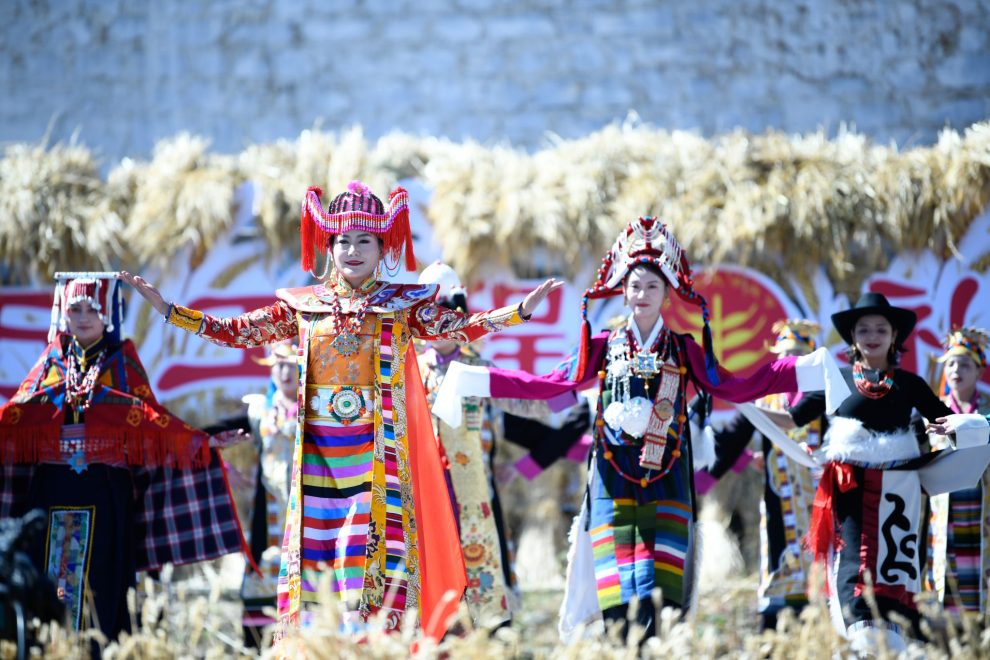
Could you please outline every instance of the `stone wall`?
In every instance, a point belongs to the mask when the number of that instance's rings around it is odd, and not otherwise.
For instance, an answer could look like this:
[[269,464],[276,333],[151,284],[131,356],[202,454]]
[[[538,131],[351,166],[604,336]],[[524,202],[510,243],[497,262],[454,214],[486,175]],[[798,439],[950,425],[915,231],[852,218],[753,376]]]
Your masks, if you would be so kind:
[[713,134],[733,129],[809,131],[823,125],[833,132],[843,121],[876,138],[905,144],[930,143],[945,124],[960,128],[990,115],[990,5],[986,0],[794,0],[677,0],[656,3],[637,0],[355,0],[218,0],[204,3],[184,0],[4,0],[0,12],[0,141],[38,140],[50,127],[52,137],[63,140],[77,131],[81,140],[107,157],[147,156],[156,141],[186,129],[210,137],[217,151],[237,151],[249,143],[293,136],[317,122],[334,129],[361,123],[370,138],[395,130],[538,147],[550,132],[574,138],[634,112],[652,124]]

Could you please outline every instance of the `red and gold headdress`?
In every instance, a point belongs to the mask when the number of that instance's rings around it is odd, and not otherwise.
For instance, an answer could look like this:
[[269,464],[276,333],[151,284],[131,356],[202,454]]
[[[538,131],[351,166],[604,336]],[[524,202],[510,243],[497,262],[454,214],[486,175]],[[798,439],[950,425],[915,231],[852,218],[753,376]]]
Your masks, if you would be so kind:
[[965,355],[971,357],[978,368],[987,366],[987,348],[990,341],[990,336],[985,330],[971,327],[961,327],[951,332],[944,338],[943,343],[946,351],[938,360],[943,363],[951,357],[958,355]]
[[85,301],[94,309],[105,326],[105,331],[119,339],[120,327],[123,321],[123,302],[120,294],[118,272],[60,272],[55,274],[56,288],[53,302],[48,340],[53,341],[58,332],[67,332],[68,328],[65,313],[72,304]]
[[816,338],[820,330],[820,324],[804,319],[788,319],[775,322],[772,327],[772,331],[775,335],[775,343],[767,348],[771,353],[779,353],[795,349],[800,349],[808,353],[813,351],[818,347]]
[[353,180],[348,186],[348,190],[336,196],[327,209],[323,209],[321,201],[322,190],[314,185],[308,189],[302,204],[301,217],[301,265],[303,270],[312,272],[316,253],[326,254],[332,237],[350,230],[360,230],[375,234],[383,240],[383,261],[388,270],[397,270],[404,248],[406,270],[415,271],[415,259],[409,219],[408,194],[404,188],[398,186],[390,193],[388,207],[361,182]]
[[[595,283],[585,291],[582,301],[583,337],[590,338],[590,326],[587,320],[587,306],[589,300],[621,295],[625,279],[631,269],[638,264],[651,264],[661,271],[669,286],[681,299],[701,307],[703,322],[703,342],[706,355],[706,369],[712,383],[719,383],[709,324],[710,318],[707,301],[694,290],[691,267],[686,255],[667,225],[652,217],[641,217],[630,222],[619,235],[611,248],[602,260]],[[585,365],[580,365],[579,373],[583,373]]]

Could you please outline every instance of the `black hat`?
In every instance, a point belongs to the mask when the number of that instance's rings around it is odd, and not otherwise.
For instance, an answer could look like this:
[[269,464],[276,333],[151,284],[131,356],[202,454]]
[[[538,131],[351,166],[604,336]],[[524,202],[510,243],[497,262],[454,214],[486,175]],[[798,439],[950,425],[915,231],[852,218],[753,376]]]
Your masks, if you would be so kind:
[[880,315],[889,320],[896,334],[895,346],[900,347],[914,328],[918,317],[913,311],[891,305],[883,294],[873,292],[869,292],[862,295],[854,306],[848,310],[832,314],[831,319],[835,328],[844,341],[849,345],[853,345],[852,332],[856,323],[861,317],[868,315]]

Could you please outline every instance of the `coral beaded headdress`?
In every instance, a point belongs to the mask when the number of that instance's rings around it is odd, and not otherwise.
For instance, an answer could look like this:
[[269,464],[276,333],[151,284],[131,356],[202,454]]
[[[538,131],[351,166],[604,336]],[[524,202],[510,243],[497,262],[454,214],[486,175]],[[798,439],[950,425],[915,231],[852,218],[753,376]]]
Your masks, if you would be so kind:
[[68,332],[66,312],[71,305],[85,300],[97,312],[100,319],[105,325],[105,332],[118,341],[123,320],[123,303],[119,285],[118,272],[60,272],[55,274],[56,286],[52,309],[48,340],[53,341],[58,332]]
[[987,363],[987,358],[986,354],[990,336],[985,330],[971,327],[960,327],[948,334],[942,342],[946,352],[939,358],[939,362],[945,362],[951,357],[959,355],[969,356],[975,363],[977,367],[985,367]]
[[787,319],[775,322],[772,327],[775,338],[773,345],[768,346],[768,351],[779,354],[791,350],[799,349],[809,353],[817,348],[816,336],[820,331],[820,324],[804,319]]
[[[587,306],[589,300],[621,295],[626,276],[636,264],[652,264],[662,272],[670,287],[681,299],[701,307],[703,322],[703,341],[706,357],[706,370],[712,384],[718,384],[717,363],[713,352],[707,300],[695,291],[690,264],[681,246],[666,225],[654,217],[641,217],[630,222],[620,234],[603,259],[594,284],[586,290],[582,299],[582,338],[590,339],[590,325],[587,320]],[[580,364],[578,373],[583,373],[584,365]],[[582,360],[587,353],[582,351]]]
[[303,270],[312,272],[316,253],[327,254],[330,238],[350,230],[359,230],[373,233],[383,240],[382,260],[389,271],[397,271],[404,247],[406,270],[415,271],[415,259],[409,219],[408,194],[404,188],[398,186],[390,193],[388,207],[366,186],[358,181],[351,181],[347,190],[336,196],[325,211],[321,203],[322,190],[315,186],[309,188],[302,203],[301,216],[301,265]]

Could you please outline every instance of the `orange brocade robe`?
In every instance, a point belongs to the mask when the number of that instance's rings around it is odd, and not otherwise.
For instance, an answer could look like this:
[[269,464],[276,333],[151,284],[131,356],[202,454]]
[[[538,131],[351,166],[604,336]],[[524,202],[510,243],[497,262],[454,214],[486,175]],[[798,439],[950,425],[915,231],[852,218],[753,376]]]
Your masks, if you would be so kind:
[[[303,602],[315,602],[319,579],[329,573],[331,592],[350,610],[365,616],[384,610],[390,627],[397,627],[404,611],[418,607],[425,634],[439,640],[466,584],[464,564],[426,399],[411,342],[412,337],[468,342],[523,321],[515,306],[468,316],[434,304],[437,285],[406,285],[369,281],[358,295],[339,278],[332,284],[276,291],[277,303],[233,318],[216,318],[178,306],[171,307],[167,321],[221,345],[248,348],[299,336],[301,349],[298,429],[293,454],[292,476],[279,581],[278,608],[281,626],[300,623]],[[368,300],[360,329],[335,327],[333,307],[339,304],[344,320],[358,315],[364,295]],[[443,600],[449,590],[458,597]]]

